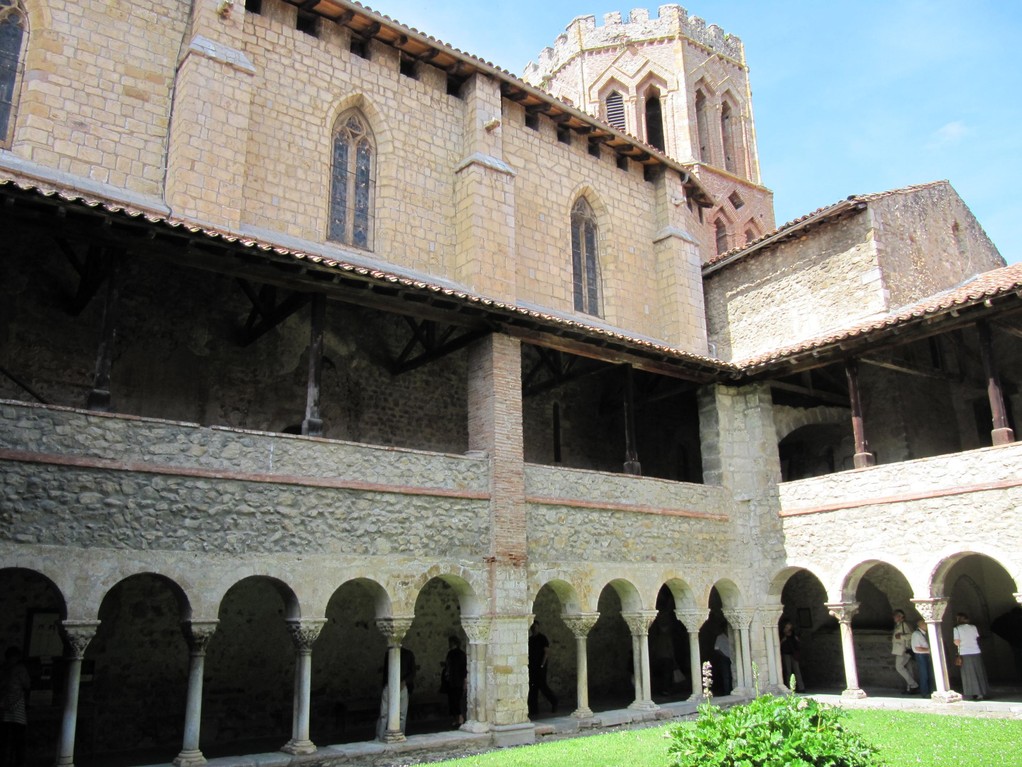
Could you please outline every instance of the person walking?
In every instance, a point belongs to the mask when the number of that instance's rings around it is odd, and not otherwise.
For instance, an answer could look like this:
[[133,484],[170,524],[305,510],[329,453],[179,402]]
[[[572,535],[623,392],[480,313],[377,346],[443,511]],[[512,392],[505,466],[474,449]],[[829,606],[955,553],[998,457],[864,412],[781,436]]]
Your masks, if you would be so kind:
[[538,699],[541,691],[551,705],[552,713],[556,713],[558,705],[558,698],[549,687],[547,681],[547,669],[550,643],[546,636],[539,630],[538,623],[534,622],[531,627],[528,643],[528,666],[529,678],[528,707],[529,717],[538,715]]
[[794,627],[792,621],[785,621],[782,627],[781,635],[780,650],[782,660],[783,680],[784,684],[790,684],[793,675],[795,681],[792,691],[797,692],[805,692],[805,687],[800,668],[800,639],[794,631]]

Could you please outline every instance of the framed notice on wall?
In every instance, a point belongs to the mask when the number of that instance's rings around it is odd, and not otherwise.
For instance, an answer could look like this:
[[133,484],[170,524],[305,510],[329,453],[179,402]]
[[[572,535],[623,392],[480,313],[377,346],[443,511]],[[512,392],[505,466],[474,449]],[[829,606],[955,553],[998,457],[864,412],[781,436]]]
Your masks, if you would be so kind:
[[56,611],[30,611],[28,617],[28,631],[26,656],[30,658],[58,658],[63,656],[63,641],[60,634],[60,613]]

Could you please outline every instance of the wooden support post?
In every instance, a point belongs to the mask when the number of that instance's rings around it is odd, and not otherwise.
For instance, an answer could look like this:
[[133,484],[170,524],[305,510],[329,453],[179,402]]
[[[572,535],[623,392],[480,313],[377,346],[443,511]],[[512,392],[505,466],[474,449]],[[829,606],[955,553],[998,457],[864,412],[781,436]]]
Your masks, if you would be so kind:
[[868,443],[865,436],[863,417],[858,378],[858,363],[853,357],[845,362],[845,369],[848,383],[855,451],[853,462],[855,468],[863,468],[875,465],[875,459],[873,455],[868,449]]
[[320,411],[320,401],[325,321],[325,307],[326,299],[324,294],[317,293],[312,296],[310,311],[310,338],[308,354],[308,380],[306,410],[305,418],[302,425],[302,435],[322,436],[323,428]]
[[111,407],[110,387],[112,368],[114,343],[116,336],[117,315],[121,285],[121,271],[122,253],[110,253],[109,258],[109,265],[107,277],[107,288],[104,301],[101,335],[97,353],[97,357],[93,387],[89,393],[87,400],[87,409],[109,413]]
[[624,413],[626,460],[623,467],[625,473],[641,476],[641,465],[638,458],[637,451],[635,433],[634,379],[633,378],[634,372],[631,365],[626,365],[625,370],[625,380]]
[[988,398],[992,416],[992,445],[1008,444],[1014,441],[1014,434],[1008,422],[1003,393],[993,353],[991,329],[987,321],[979,321],[976,325],[979,336],[979,344],[982,362],[987,383]]

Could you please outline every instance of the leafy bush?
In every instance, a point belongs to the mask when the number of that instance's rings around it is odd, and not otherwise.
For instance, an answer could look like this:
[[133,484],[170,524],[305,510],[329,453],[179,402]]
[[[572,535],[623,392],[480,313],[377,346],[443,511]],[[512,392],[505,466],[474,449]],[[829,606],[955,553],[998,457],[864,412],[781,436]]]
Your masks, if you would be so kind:
[[695,724],[683,724],[670,729],[672,741],[668,751],[672,758],[671,767],[878,767],[882,765],[875,749],[858,734],[846,729],[840,720],[845,713],[837,708],[802,697],[762,695],[749,703],[724,710],[709,704],[700,705],[700,715]]

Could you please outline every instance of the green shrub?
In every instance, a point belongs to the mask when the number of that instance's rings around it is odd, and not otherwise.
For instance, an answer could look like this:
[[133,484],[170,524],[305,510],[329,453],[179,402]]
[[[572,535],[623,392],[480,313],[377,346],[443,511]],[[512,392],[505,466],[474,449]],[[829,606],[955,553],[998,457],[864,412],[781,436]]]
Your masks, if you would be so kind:
[[672,767],[878,767],[882,765],[875,749],[858,734],[846,729],[840,720],[845,715],[840,709],[802,697],[762,695],[749,703],[724,710],[709,704],[700,705],[700,715],[695,724],[683,724],[670,729],[672,742],[668,749]]

